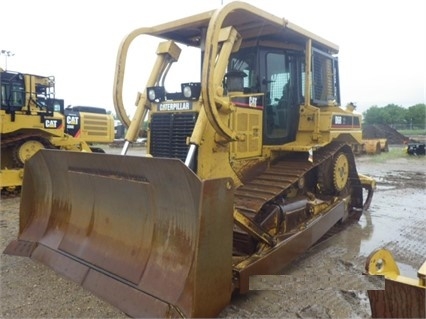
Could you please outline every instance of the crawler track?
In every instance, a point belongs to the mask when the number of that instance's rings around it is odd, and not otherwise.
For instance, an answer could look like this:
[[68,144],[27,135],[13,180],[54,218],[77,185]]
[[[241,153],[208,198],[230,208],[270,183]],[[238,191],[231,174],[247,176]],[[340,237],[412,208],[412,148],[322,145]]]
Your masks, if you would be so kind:
[[337,143],[333,143],[328,146],[314,152],[312,162],[304,158],[286,159],[279,161],[267,169],[257,177],[248,183],[241,186],[236,190],[234,202],[237,209],[248,217],[252,217],[259,212],[262,207],[267,203],[282,195],[293,185],[299,180],[313,170],[321,165],[328,165],[332,157],[340,151],[343,151],[348,156],[350,169],[349,173],[350,183],[351,187],[361,193],[361,198],[355,198],[355,203],[352,203],[354,207],[362,208],[362,187],[358,177],[352,152],[348,152],[349,146]]
[[[268,273],[283,267],[320,241],[326,240],[345,228],[347,223],[336,223],[340,220],[358,220],[362,212],[362,186],[357,173],[353,154],[351,148],[345,144],[333,143],[313,153],[313,161],[299,155],[277,161],[258,176],[235,191],[234,199],[235,209],[247,219],[254,228],[259,227],[260,231],[250,229],[238,222],[234,228],[234,279],[239,290],[243,293],[248,290],[248,277],[253,274]],[[322,190],[322,184],[330,184],[336,173],[326,175],[323,171],[329,173],[334,159],[342,153],[346,155],[348,162],[348,181],[346,187],[338,191]],[[306,200],[313,196],[318,199],[327,201],[332,199],[327,209],[328,214],[309,217],[306,213]],[[287,220],[285,230],[281,229],[275,236],[262,227],[264,215],[279,226],[289,211],[296,222],[287,230]],[[292,189],[297,191],[296,201],[288,200],[286,194],[291,193]],[[264,213],[275,206],[279,212],[272,217]],[[271,241],[262,241],[262,234]],[[298,186],[299,180],[304,180],[303,185]],[[295,202],[297,208],[289,208]],[[350,202],[344,202],[350,197]]]
[[[341,202],[351,194],[351,199],[349,205],[349,216],[344,217],[358,220],[362,212],[362,186],[357,173],[353,153],[349,146],[339,143],[333,143],[328,146],[314,152],[312,162],[305,156],[295,156],[283,159],[273,164],[261,174],[251,181],[240,187],[235,192],[234,199],[235,209],[254,225],[254,231],[238,223],[234,230],[234,260],[236,264],[249,255],[260,253],[258,249],[264,250],[263,246],[258,244],[263,241],[263,235],[267,238],[264,242],[272,249],[288,239],[296,236],[300,229],[305,228],[304,223],[310,223],[309,217],[303,217],[307,198],[313,195],[317,198],[327,200],[331,198],[341,198],[336,201]],[[271,235],[260,225],[263,223],[262,214],[267,207],[280,207],[282,213],[276,215],[278,219],[283,218],[286,210],[283,201],[289,207],[288,211],[294,211],[294,208],[290,208],[294,201],[287,201],[286,193],[290,193],[295,189],[298,193],[297,197],[300,203],[297,209],[301,212],[297,227],[288,232]],[[333,177],[329,173],[334,157],[341,153],[345,154],[348,160],[349,168],[348,175],[349,179],[346,187],[340,191],[329,192],[329,190],[322,190],[322,184],[329,184]],[[331,223],[328,227],[330,233],[323,238],[331,237],[342,229],[340,225],[333,228]],[[304,180],[302,189],[297,190],[300,180]],[[320,230],[327,232],[327,228]],[[279,220],[275,223],[280,224]],[[259,232],[256,227],[260,228]]]
[[[40,134],[36,135],[31,133],[20,133],[18,134],[6,134],[1,136],[1,170],[18,170],[24,167],[23,159],[18,155],[19,150],[23,143],[27,141],[36,141],[40,143],[46,149],[56,149],[49,141],[47,137]],[[21,188],[20,182],[16,182],[16,184],[12,187],[1,187],[1,198],[7,198],[19,196]]]

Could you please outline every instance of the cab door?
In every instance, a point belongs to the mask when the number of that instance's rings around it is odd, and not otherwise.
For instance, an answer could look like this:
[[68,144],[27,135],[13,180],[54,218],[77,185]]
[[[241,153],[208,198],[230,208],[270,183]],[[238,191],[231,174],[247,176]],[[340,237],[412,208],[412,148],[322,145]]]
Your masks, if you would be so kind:
[[291,142],[295,140],[298,126],[299,112],[299,105],[303,102],[302,89],[303,58],[298,54],[284,50],[263,48],[260,52],[261,91],[265,93],[264,135],[263,140],[265,145],[279,145]]

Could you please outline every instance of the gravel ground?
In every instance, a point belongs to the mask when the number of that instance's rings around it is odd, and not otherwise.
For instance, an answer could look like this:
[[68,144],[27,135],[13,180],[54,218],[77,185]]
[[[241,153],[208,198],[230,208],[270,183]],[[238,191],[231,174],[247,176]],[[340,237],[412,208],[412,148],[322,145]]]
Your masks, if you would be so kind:
[[[377,278],[362,276],[366,258],[375,248],[386,247],[392,251],[403,273],[415,278],[417,269],[425,259],[426,251],[424,240],[426,233],[426,217],[423,213],[424,209],[426,164],[425,158],[409,157],[403,155],[399,158],[386,160],[383,156],[357,158],[358,171],[376,178],[378,187],[370,210],[363,215],[358,223],[354,224],[313,248],[276,276],[260,276],[251,279],[250,286],[252,290],[247,295],[234,297],[231,304],[221,312],[220,317],[275,318],[370,318],[369,305],[365,290],[383,288],[383,282]],[[73,283],[59,276],[47,267],[29,259],[1,254],[1,318],[128,318],[125,314]],[[0,231],[1,229],[0,246],[1,251],[18,235],[18,223],[19,197],[1,199]]]

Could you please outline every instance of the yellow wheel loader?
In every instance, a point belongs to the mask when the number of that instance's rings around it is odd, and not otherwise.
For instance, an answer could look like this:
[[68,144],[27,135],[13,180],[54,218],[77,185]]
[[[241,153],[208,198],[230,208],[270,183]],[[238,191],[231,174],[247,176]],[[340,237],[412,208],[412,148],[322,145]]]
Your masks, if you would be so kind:
[[51,76],[43,76],[0,70],[1,90],[0,124],[1,136],[1,160],[0,183],[2,191],[14,191],[22,185],[24,163],[40,149],[57,149],[89,152],[102,150],[90,145],[93,143],[105,143],[112,142],[114,138],[113,116],[106,113],[106,109],[83,106],[70,106],[64,109],[64,101],[55,97],[55,78]]
[[[357,173],[351,144],[361,141],[361,116],[340,107],[339,77],[336,45],[282,18],[275,16],[243,2],[231,2],[218,9],[159,25],[137,29],[127,35],[119,47],[114,82],[114,101],[117,112],[128,128],[122,155],[64,152],[41,150],[26,163],[20,213],[19,239],[10,243],[4,253],[30,257],[47,265],[134,317],[214,317],[228,304],[233,293],[248,293],[250,275],[276,274],[315,243],[337,223],[358,218],[370,203],[375,184],[373,180]],[[143,92],[138,93],[136,112],[131,120],[127,117],[123,101],[123,86],[128,48],[138,36],[160,38],[155,61]],[[184,81],[176,93],[164,86],[171,66],[178,63],[181,50],[198,48],[202,63],[186,65],[188,69],[199,68],[202,81]],[[149,156],[130,156],[125,154],[146,118],[149,122],[146,150]]]

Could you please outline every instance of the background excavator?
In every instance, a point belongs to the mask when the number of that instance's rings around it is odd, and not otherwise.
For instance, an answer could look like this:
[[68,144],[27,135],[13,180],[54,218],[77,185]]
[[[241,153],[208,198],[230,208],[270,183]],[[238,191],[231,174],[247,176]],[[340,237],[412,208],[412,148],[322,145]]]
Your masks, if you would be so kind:
[[24,163],[40,149],[57,149],[74,151],[99,152],[103,149],[92,146],[91,143],[108,143],[113,141],[114,135],[113,117],[104,109],[95,107],[75,106],[64,108],[64,100],[55,98],[55,78],[51,76],[43,76],[0,70],[1,90],[0,124],[1,136],[1,160],[0,183],[2,192],[16,191],[22,184]]
[[[47,265],[134,317],[215,317],[230,301],[233,294],[249,292],[249,276],[277,273],[315,243],[336,224],[359,218],[371,201],[375,181],[357,172],[351,145],[362,140],[360,115],[340,106],[338,62],[336,45],[290,22],[242,2],[231,2],[218,9],[167,23],[135,30],[125,37],[119,48],[114,81],[114,104],[122,122],[128,126],[125,145],[120,155],[41,150],[26,163],[20,211],[20,227],[18,239],[9,244],[4,253],[30,257]],[[161,39],[156,52],[157,57],[144,90],[138,94],[136,112],[131,120],[127,117],[123,101],[123,86],[128,50],[134,39],[142,35],[152,36]],[[201,82],[183,82],[179,92],[169,92],[165,85],[170,67],[179,60],[181,48],[199,48]],[[149,122],[146,157],[125,155],[146,117]]]

